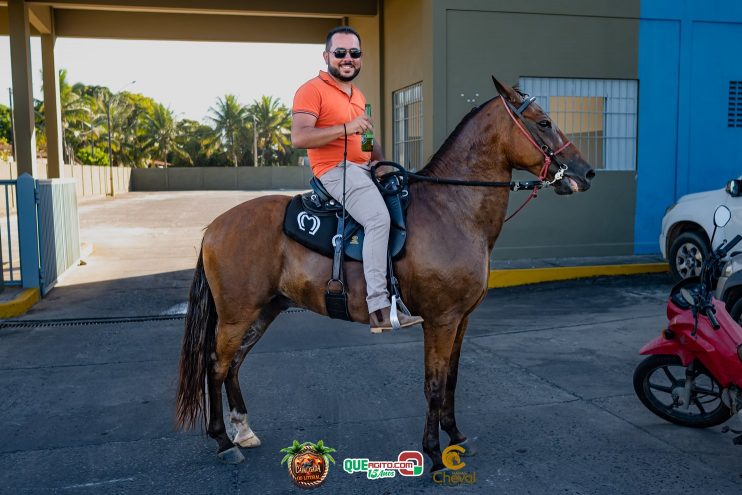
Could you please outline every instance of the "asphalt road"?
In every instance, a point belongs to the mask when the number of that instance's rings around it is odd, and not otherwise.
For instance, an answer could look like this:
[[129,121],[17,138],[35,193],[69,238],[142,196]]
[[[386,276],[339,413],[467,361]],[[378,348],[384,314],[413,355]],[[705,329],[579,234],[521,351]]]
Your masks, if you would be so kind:
[[172,421],[178,353],[183,323],[181,316],[202,227],[219,212],[248,197],[249,193],[202,193],[134,194],[111,201],[88,202],[81,206],[82,238],[97,245],[95,253],[61,281],[58,287],[17,324],[0,329],[0,493],[296,493],[278,451],[296,441],[321,440],[338,450],[327,481],[316,493],[570,493],[738,493],[742,486],[742,452],[719,427],[698,431],[671,425],[650,414],[634,396],[631,380],[640,347],[665,325],[664,306],[670,283],[666,275],[602,278],[491,291],[472,318],[462,353],[457,399],[459,427],[477,444],[478,456],[465,459],[467,472],[476,473],[476,484],[456,487],[438,487],[428,477],[375,480],[344,473],[340,464],[347,457],[394,460],[401,450],[420,450],[424,418],[422,333],[419,329],[372,336],[366,327],[298,311],[281,314],[247,359],[240,374],[253,428],[264,443],[258,449],[243,449],[247,462],[236,466],[219,465],[214,455],[215,444],[200,432],[176,432]]

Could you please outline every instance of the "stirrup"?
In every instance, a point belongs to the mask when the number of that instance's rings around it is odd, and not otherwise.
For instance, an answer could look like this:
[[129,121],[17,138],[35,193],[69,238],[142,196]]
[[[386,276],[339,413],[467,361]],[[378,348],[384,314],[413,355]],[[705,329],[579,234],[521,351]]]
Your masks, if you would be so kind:
[[408,316],[411,316],[410,312],[402,300],[395,295],[392,295],[391,297],[390,320],[393,330],[399,330],[401,327],[398,317],[397,309],[397,305],[399,305],[402,312]]

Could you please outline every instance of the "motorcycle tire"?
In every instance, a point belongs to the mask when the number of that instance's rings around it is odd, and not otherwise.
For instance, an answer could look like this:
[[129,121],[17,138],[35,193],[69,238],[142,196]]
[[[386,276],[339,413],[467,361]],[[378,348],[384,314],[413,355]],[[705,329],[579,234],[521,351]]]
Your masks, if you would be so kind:
[[[651,355],[639,364],[634,372],[633,383],[636,394],[645,407],[664,420],[683,426],[701,428],[716,426],[725,422],[732,416],[731,411],[720,399],[721,387],[700,362],[696,361],[695,369],[697,381],[701,376],[702,384],[694,386],[691,397],[692,404],[687,411],[680,410],[673,399],[672,389],[683,386],[685,382],[685,368],[682,364],[680,358],[674,355]],[[661,373],[660,381],[670,382],[670,385],[650,382],[656,372]],[[670,372],[669,367],[677,368],[676,374]],[[676,381],[671,383],[668,374],[672,375]]]

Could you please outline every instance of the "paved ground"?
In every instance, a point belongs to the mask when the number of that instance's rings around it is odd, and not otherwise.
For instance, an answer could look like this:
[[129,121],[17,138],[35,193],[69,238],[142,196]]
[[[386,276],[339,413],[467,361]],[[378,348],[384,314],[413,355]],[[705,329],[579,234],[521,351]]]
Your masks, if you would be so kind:
[[[375,337],[364,326],[330,320],[301,311],[282,314],[245,362],[241,376],[253,427],[264,445],[245,452],[246,464],[223,466],[214,461],[214,443],[197,432],[174,432],[172,414],[183,307],[202,227],[219,212],[247,198],[251,193],[202,193],[133,194],[110,201],[87,202],[80,210],[83,240],[94,243],[97,251],[24,317],[27,324],[0,328],[0,491],[6,493],[295,493],[278,451],[295,440],[322,440],[336,449],[336,461],[352,456],[391,461],[402,450],[420,448],[425,408],[422,387],[422,338],[419,329]],[[462,355],[457,401],[460,428],[476,441],[480,453],[467,461],[466,470],[476,472],[476,485],[456,488],[435,487],[428,477],[372,481],[334,466],[320,493],[534,493],[738,493],[742,485],[742,450],[717,428],[698,431],[669,425],[646,411],[633,394],[630,375],[640,359],[636,350],[664,325],[664,302],[670,284],[666,274],[567,282],[492,291],[473,316]],[[62,319],[123,317],[79,325]],[[167,317],[171,319],[132,321],[136,316]]]

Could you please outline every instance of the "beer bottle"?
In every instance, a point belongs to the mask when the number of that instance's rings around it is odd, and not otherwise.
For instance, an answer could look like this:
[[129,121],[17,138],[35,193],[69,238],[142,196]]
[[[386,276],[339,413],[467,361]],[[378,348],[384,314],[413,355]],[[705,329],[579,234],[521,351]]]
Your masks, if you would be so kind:
[[[373,130],[370,129],[365,131],[362,135],[361,147],[362,151],[367,152],[373,151],[374,137]],[[365,114],[371,118],[371,105],[366,103],[365,108]]]

